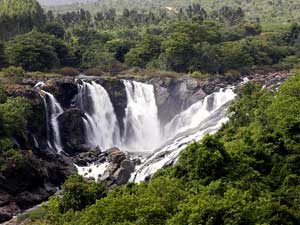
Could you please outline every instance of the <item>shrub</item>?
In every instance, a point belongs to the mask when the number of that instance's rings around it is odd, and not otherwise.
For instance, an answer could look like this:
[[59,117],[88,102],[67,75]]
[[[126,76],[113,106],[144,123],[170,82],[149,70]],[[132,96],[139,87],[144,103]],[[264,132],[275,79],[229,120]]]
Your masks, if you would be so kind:
[[200,71],[194,71],[191,75],[191,77],[199,79],[202,79],[209,78],[211,75],[207,73],[203,73]]
[[95,68],[91,68],[84,71],[84,75],[85,74],[89,76],[102,76],[104,74],[103,70],[99,67],[93,67]]
[[10,66],[1,70],[2,75],[6,77],[15,77],[13,76],[19,77],[23,77],[25,76],[25,72],[23,68],[21,67]]
[[240,78],[241,77],[241,73],[237,70],[228,70],[225,74],[226,79],[232,81],[234,81]]
[[60,73],[64,76],[77,76],[81,73],[75,68],[71,67],[65,67],[61,69]]
[[79,210],[83,209],[87,206],[95,203],[96,200],[106,196],[107,192],[106,187],[104,184],[99,184],[93,181],[87,181],[81,176],[76,174],[69,177],[62,187],[62,198],[60,204],[60,208],[61,212],[66,212],[71,209],[75,210]]

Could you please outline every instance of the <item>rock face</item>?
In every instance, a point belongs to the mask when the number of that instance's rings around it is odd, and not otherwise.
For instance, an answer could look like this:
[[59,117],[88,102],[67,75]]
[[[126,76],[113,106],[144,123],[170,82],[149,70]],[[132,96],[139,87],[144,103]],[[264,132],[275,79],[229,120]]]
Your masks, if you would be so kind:
[[62,145],[65,152],[72,156],[77,154],[78,153],[83,152],[88,150],[88,147],[85,146],[85,127],[83,119],[84,117],[84,113],[80,110],[76,108],[73,108],[66,110],[63,114],[58,117]]
[[50,157],[39,158],[30,151],[24,151],[25,160],[23,165],[18,168],[10,168],[0,173],[0,222],[3,222],[12,218],[12,216],[19,212],[32,207],[46,200],[56,192],[56,188],[65,180],[68,175],[76,172],[75,169],[70,160],[58,155]]
[[201,87],[198,80],[191,78],[181,79],[177,79],[167,77],[163,78],[154,78],[149,82],[155,85],[155,94],[159,112],[159,117],[162,123],[164,124],[168,122],[177,114],[183,110],[187,109],[191,105],[203,98],[207,95]]
[[44,101],[39,92],[28,86],[16,85],[12,85],[7,87],[6,91],[8,96],[17,97],[19,96],[28,99],[32,107],[32,118],[28,124],[27,133],[23,135],[25,137],[18,137],[18,143],[22,146],[19,146],[23,149],[36,149],[38,144],[38,148],[47,149],[47,126],[45,122],[46,120],[46,113],[45,108]]
[[52,93],[61,105],[63,108],[67,108],[71,107],[74,98],[78,92],[77,84],[73,78],[65,78],[61,79],[57,79],[47,80],[42,88],[46,91]]

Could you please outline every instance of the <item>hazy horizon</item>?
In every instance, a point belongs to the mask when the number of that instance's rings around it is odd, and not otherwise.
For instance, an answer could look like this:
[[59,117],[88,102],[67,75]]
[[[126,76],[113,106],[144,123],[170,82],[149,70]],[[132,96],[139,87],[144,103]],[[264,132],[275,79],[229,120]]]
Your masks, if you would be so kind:
[[94,2],[98,0],[37,0],[39,1],[41,5],[53,6],[58,5],[65,5],[70,4],[79,3]]

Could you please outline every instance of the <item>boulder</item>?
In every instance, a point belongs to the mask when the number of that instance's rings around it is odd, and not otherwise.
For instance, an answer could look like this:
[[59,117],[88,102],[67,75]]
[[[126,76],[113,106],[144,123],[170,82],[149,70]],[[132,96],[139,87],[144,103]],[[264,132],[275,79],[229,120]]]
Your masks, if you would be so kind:
[[121,167],[122,168],[130,172],[130,173],[134,172],[135,167],[134,162],[133,162],[130,160],[127,159],[123,161],[122,160]]
[[84,114],[80,109],[74,108],[72,108],[67,110],[62,114],[58,117],[60,132],[62,145],[65,152],[72,156],[73,156],[81,152],[89,151],[90,149],[85,144],[85,126],[83,118],[84,118]]
[[117,178],[116,179],[116,184],[118,185],[122,185],[128,182],[131,176],[131,174],[132,172],[124,168],[120,168],[114,173],[113,177]]
[[122,161],[126,159],[126,156],[124,152],[123,152],[119,149],[115,147],[108,150],[108,161],[112,164],[116,164],[119,168],[120,166],[122,162]]

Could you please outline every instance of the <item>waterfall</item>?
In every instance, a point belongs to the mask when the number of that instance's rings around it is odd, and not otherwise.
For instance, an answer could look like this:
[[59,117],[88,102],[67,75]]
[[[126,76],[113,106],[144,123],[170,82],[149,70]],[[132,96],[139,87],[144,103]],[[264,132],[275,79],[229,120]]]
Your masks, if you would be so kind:
[[122,139],[124,148],[129,151],[141,152],[150,151],[154,149],[160,145],[161,141],[161,132],[160,123],[158,117],[158,111],[155,98],[153,85],[146,84],[134,81],[123,80],[126,91],[128,104],[126,110],[126,115],[124,119],[124,135]]
[[[85,127],[86,143],[93,147],[99,146],[104,151],[112,147],[117,147],[134,155],[147,153],[149,157],[144,157],[143,162],[132,175],[132,181],[138,182],[143,180],[165,166],[174,163],[178,158],[179,153],[191,142],[200,140],[207,133],[213,133],[217,131],[227,119],[226,114],[229,104],[235,97],[233,88],[221,89],[199,101],[177,115],[164,126],[160,123],[153,85],[134,81],[123,80],[127,98],[127,105],[125,109],[124,126],[123,136],[121,137],[119,125],[115,111],[108,92],[99,84],[93,81],[82,81],[78,85],[78,94],[76,100],[76,107],[80,108],[84,113],[83,119]],[[59,129],[58,117],[63,111],[53,95],[45,91],[41,90],[47,98],[44,98],[50,130],[49,146],[55,149],[59,152],[62,151]],[[86,167],[77,167],[79,172],[83,175],[93,174],[93,177],[97,177],[103,170],[107,168],[108,164],[103,165],[99,164],[93,164]],[[44,84],[37,84],[38,88]]]
[[53,95],[43,90],[41,90],[48,98],[49,103],[50,115],[50,120],[52,131],[52,137],[53,139],[52,144],[52,148],[54,147],[55,150],[59,153],[64,150],[63,149],[62,147],[61,140],[59,126],[58,117],[63,113],[63,109],[62,108]]
[[[203,100],[196,103],[178,115],[165,127],[165,131],[172,134],[166,137],[173,137],[166,142],[164,146],[155,151],[136,171],[132,176],[131,180],[137,182],[144,181],[149,176],[153,174],[160,169],[175,162],[178,158],[180,152],[190,143],[194,141],[199,141],[206,134],[215,132],[227,121],[226,112],[229,104],[235,97],[235,93],[231,89],[221,90],[208,96]],[[177,131],[174,133],[171,131]]]
[[83,85],[79,85],[79,93],[77,101],[77,104],[85,114],[84,122],[85,124],[87,142],[94,147],[99,146],[102,150],[106,150],[112,147],[121,145],[120,137],[120,133],[117,119],[115,114],[114,109],[109,96],[105,89],[100,85],[93,81],[90,83],[83,81]]
[[220,89],[220,91],[212,94],[197,102],[184,111],[175,116],[164,128],[164,139],[168,139],[173,137],[182,132],[195,128],[204,120],[208,117],[215,111],[221,107],[221,106],[230,101],[236,96],[231,89]]
[[[40,95],[44,101],[44,105],[46,113],[46,119],[47,133],[48,145],[50,149],[53,149],[60,153],[63,151],[60,134],[58,118],[63,112],[62,108],[54,96],[50,93],[40,89],[40,91],[45,95]],[[39,88],[43,86],[45,84],[42,82],[40,82],[35,85],[35,88]],[[43,97],[47,95],[47,98]]]

